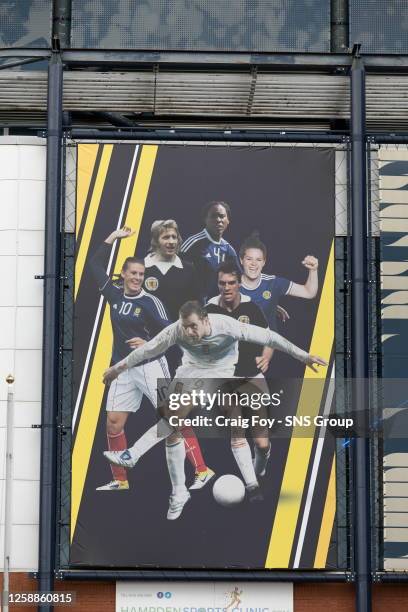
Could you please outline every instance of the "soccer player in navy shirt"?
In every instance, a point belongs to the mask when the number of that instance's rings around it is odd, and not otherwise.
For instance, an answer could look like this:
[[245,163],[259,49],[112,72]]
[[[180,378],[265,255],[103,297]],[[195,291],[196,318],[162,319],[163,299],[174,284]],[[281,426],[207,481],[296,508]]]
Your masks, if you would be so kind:
[[240,268],[236,250],[222,237],[231,222],[231,211],[230,207],[226,202],[218,201],[211,201],[204,206],[202,213],[206,227],[200,232],[187,238],[183,243],[181,247],[181,252],[185,257],[193,263],[198,272],[202,285],[202,291],[204,302],[218,293],[217,280],[217,272],[219,265],[225,261],[230,260],[234,261]]
[[[178,319],[180,307],[186,302],[199,299],[200,295],[200,289],[197,277],[197,272],[191,262],[181,260],[178,254],[182,240],[176,220],[154,220],[151,229],[151,250],[145,258],[145,278],[144,285],[147,291],[158,297],[165,307],[172,323]],[[195,475],[193,483],[189,490],[197,490],[205,486],[215,474],[205,463],[198,440],[192,427],[182,427],[182,432],[186,449],[186,455],[193,467]],[[180,349],[174,347],[175,351],[168,355],[170,364],[177,357],[180,362]],[[173,453],[172,446],[167,445],[166,450],[167,455]],[[179,439],[176,443],[183,443]]]
[[318,261],[316,257],[307,254],[301,263],[308,271],[308,276],[304,286],[284,278],[273,275],[263,274],[262,271],[266,263],[267,251],[265,244],[260,240],[258,234],[254,233],[245,240],[240,249],[240,259],[243,271],[240,293],[248,296],[261,308],[265,315],[270,329],[276,331],[276,324],[277,308],[280,298],[285,295],[307,299],[312,299],[316,296],[318,289]]
[[[110,305],[110,313],[113,335],[112,363],[116,363],[118,359],[126,358],[134,349],[148,341],[169,324],[168,318],[162,302],[156,297],[145,292],[142,287],[144,279],[145,266],[143,260],[129,256],[123,263],[119,282],[113,282],[106,272],[106,266],[113,243],[118,239],[127,238],[133,234],[130,228],[124,227],[111,233],[97,250],[91,260],[91,268],[101,293]],[[145,361],[132,370],[118,377],[114,385],[109,388],[106,407],[107,413],[107,432],[108,446],[110,450],[123,450],[128,447],[124,429],[129,413],[138,411],[144,394],[156,408],[157,400],[157,379],[169,379],[169,371],[164,355],[154,359]],[[126,471],[123,467],[112,467],[113,480],[107,484],[97,488],[97,490],[127,490],[129,486]]]

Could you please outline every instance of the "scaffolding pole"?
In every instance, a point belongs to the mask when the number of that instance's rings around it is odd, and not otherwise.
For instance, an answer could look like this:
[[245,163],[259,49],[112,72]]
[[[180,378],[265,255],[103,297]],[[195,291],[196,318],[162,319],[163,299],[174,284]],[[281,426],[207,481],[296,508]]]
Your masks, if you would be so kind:
[[360,436],[356,438],[353,451],[354,510],[353,514],[354,544],[354,569],[356,576],[356,612],[371,612],[371,536],[369,460],[368,415],[369,398],[368,387],[369,365],[368,338],[368,267],[367,263],[368,231],[367,197],[366,188],[367,178],[365,128],[365,71],[363,61],[359,54],[359,46],[356,44],[351,71],[351,136],[352,140],[351,173],[351,316],[351,359],[352,381],[352,403]]
[[[56,427],[57,421],[59,363],[60,305],[60,260],[61,232],[60,234],[62,135],[62,96],[63,68],[59,53],[53,53],[49,62],[48,77],[47,159],[46,166],[45,248],[44,267],[44,302],[43,325],[42,400],[40,490],[40,530],[38,575],[40,592],[54,591],[55,548],[56,528],[56,503],[57,431]],[[48,605],[40,603],[39,610],[54,609]]]

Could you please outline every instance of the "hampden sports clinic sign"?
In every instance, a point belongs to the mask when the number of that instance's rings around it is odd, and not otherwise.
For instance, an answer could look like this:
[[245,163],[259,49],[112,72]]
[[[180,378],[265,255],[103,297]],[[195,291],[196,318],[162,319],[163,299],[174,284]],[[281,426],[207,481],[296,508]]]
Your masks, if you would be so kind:
[[293,612],[293,584],[277,583],[272,584],[243,582],[208,582],[204,583],[178,582],[165,583],[161,582],[123,582],[116,582],[116,612],[264,612]]

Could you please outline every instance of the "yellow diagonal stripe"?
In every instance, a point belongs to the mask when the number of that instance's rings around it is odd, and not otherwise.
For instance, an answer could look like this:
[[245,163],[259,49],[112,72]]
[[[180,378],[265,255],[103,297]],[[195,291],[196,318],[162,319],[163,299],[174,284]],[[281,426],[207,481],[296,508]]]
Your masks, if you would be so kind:
[[[302,433],[295,427],[292,435],[276,513],[265,564],[265,568],[288,568],[306,477],[309,462],[313,443],[313,437],[308,438],[300,437]],[[334,338],[334,243],[332,243],[309,353],[323,357],[326,361],[330,361]],[[321,372],[315,373],[310,369],[306,369],[298,405],[297,416],[306,415],[314,416],[319,413],[325,382]],[[315,379],[313,386],[308,382]],[[314,427],[309,432],[314,435]]]
[[94,439],[95,431],[104,392],[104,386],[102,382],[102,374],[109,366],[113,338],[108,307],[104,307],[103,318],[89,380],[85,396],[76,438],[72,454],[72,475],[71,498],[71,541],[74,533],[81,499],[91,452],[90,436]]
[[76,220],[76,232],[77,235],[81,224],[90,184],[91,182],[99,147],[99,145],[93,144],[79,144],[77,150],[77,166],[78,170],[77,175]]
[[[109,365],[112,342],[112,334],[109,313],[109,309],[105,308],[99,337],[95,340],[97,344],[84,399],[74,447],[72,455],[71,525],[71,541],[74,534],[87,473],[104,391],[102,381],[102,373]],[[135,230],[135,234],[129,238],[120,241],[115,267],[115,272],[119,273],[125,258],[134,254],[140,229],[152,175],[158,147],[154,145],[145,145],[142,149],[130,199],[125,225]]]
[[85,224],[80,245],[77,254],[75,266],[75,299],[76,299],[81,280],[84,267],[95,222],[108,169],[113,149],[113,145],[103,145],[103,150],[93,191]]
[[335,456],[334,454],[332,465],[325,504],[319,538],[314,563],[314,568],[325,568],[327,563],[327,559],[330,542],[336,511],[336,465]]
[[131,195],[127,216],[124,225],[130,227],[135,230],[135,234],[129,238],[120,241],[117,259],[116,258],[115,274],[119,274],[124,260],[129,256],[133,256],[135,252],[146,202],[151,179],[158,148],[157,145],[144,145],[141,152],[136,176],[133,189]]

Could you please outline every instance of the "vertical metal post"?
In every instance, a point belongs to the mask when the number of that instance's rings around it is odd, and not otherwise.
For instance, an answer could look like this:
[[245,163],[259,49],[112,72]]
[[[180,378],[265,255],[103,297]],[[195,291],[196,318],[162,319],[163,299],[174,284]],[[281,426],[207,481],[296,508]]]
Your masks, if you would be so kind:
[[[53,52],[49,62],[48,77],[48,103],[46,181],[45,234],[44,287],[43,344],[42,404],[40,504],[39,583],[39,591],[52,591],[54,586],[56,513],[55,509],[56,499],[56,470],[58,386],[59,350],[60,289],[61,205],[62,116],[62,97],[63,69],[59,53]],[[52,608],[40,605],[39,610]]]
[[60,48],[70,48],[71,26],[71,17],[72,11],[71,0],[53,0],[53,18],[52,37],[54,41],[59,41]]
[[336,53],[344,53],[348,46],[348,28],[349,24],[348,15],[348,0],[331,0],[331,52]]
[[355,46],[351,73],[351,118],[352,146],[351,169],[351,228],[352,232],[351,241],[351,348],[352,392],[353,408],[360,434],[355,440],[353,456],[354,457],[354,568],[356,575],[356,611],[361,612],[371,612],[371,535],[369,461],[368,415],[369,399],[368,386],[369,366],[368,343],[368,271],[367,258],[368,236],[368,221],[366,185],[367,177],[365,131],[365,71],[363,61],[359,54],[359,46]]
[[2,602],[2,611],[8,612],[9,608],[9,603],[8,599],[9,593],[9,575],[10,569],[11,547],[12,513],[13,471],[13,437],[14,433],[13,429],[14,421],[14,378],[11,374],[7,376],[6,381],[8,383],[7,404],[6,441],[6,463],[5,486],[5,507],[4,530],[4,548],[3,579]]

